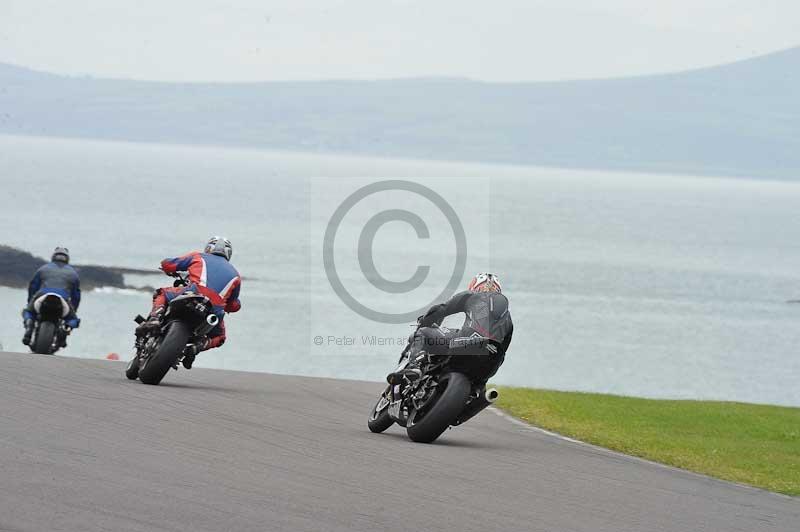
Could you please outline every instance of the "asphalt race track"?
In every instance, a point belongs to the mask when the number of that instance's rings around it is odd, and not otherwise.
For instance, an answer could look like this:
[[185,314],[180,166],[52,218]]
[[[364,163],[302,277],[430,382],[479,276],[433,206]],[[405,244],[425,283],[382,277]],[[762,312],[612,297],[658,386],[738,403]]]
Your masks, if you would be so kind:
[[644,462],[536,431],[489,411],[445,435],[434,445],[413,444],[397,426],[378,436],[366,429],[366,415],[380,391],[381,384],[199,369],[169,373],[162,386],[152,387],[124,379],[122,362],[0,353],[0,531],[194,531],[414,531],[723,531],[800,530],[800,500]]

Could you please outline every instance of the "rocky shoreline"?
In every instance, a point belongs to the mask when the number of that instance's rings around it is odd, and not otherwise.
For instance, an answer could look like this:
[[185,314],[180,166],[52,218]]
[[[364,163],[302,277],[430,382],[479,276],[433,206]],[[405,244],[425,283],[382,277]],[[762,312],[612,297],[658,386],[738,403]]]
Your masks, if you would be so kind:
[[[35,271],[48,261],[12,246],[0,245],[0,286],[26,289]],[[89,290],[99,287],[109,287],[135,289],[142,289],[125,284],[124,274],[156,274],[153,270],[91,265],[73,265],[80,275],[82,290]]]

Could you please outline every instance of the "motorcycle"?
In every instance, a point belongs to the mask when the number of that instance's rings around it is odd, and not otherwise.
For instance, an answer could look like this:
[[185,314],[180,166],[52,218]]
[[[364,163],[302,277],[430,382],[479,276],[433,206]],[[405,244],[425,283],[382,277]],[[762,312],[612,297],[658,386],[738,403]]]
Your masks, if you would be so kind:
[[[405,378],[402,384],[390,384],[381,394],[368,419],[368,428],[375,433],[381,433],[396,423],[405,428],[409,438],[413,441],[423,443],[431,443],[450,427],[461,425],[492,404],[500,396],[496,389],[485,389],[485,386],[471,381],[467,375],[451,368],[452,355],[421,354],[417,361],[422,374],[420,378],[412,380]],[[410,364],[410,348],[414,334],[401,355],[400,363],[395,372],[400,371]]]
[[[133,380],[139,379],[143,384],[158,385],[166,375],[170,368],[177,370],[183,358],[183,352],[187,344],[204,337],[219,323],[219,318],[214,312],[213,305],[207,297],[192,290],[185,275],[179,275],[173,286],[190,287],[181,294],[171,300],[161,318],[158,328],[137,336],[135,344],[136,354],[126,367],[125,374],[128,379]],[[143,316],[137,315],[134,321],[139,325],[146,320]]]
[[53,293],[48,293],[40,296],[34,301],[34,308],[36,312],[36,318],[33,325],[34,329],[30,344],[31,351],[38,354],[53,354],[65,345],[66,338],[72,330],[65,324],[64,319],[70,312],[70,306],[62,297]]

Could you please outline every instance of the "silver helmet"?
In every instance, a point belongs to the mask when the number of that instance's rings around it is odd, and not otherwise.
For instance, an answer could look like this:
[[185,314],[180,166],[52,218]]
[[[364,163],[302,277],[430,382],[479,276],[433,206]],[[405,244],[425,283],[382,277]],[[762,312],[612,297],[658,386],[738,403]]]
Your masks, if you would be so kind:
[[69,250],[65,247],[58,246],[54,250],[51,259],[52,262],[62,262],[68,264],[70,259]]
[[227,238],[218,236],[213,236],[208,241],[204,249],[205,254],[206,253],[217,255],[224,257],[226,260],[230,260],[233,252],[231,243]]

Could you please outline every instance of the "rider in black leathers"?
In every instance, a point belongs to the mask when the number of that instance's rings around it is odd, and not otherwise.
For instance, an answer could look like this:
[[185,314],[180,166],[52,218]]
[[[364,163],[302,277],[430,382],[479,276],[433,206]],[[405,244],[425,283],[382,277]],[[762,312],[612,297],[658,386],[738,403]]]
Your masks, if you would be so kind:
[[[466,290],[455,295],[446,302],[432,307],[419,320],[419,327],[413,336],[408,352],[409,362],[405,368],[386,376],[390,384],[401,383],[404,378],[413,380],[422,375],[418,364],[427,355],[451,355],[450,369],[462,372],[477,384],[484,385],[497,371],[503,362],[513,334],[513,323],[508,309],[509,305],[508,299],[502,294],[499,279],[492,273],[480,273],[473,278]],[[446,316],[462,312],[466,313],[466,319],[460,330],[449,330],[439,326]]]

